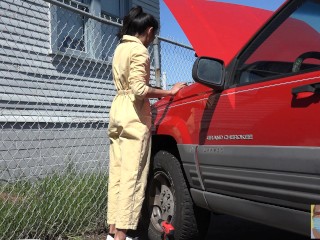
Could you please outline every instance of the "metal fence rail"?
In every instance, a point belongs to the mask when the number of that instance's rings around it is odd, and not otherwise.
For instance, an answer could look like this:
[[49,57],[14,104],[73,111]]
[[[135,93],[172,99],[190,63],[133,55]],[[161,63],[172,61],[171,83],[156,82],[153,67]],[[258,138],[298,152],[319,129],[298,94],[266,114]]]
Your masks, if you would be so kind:
[[[117,34],[121,21],[115,22],[110,18],[91,12],[88,4],[70,0],[1,0],[0,5],[0,102],[1,106],[0,129],[0,240],[25,238],[57,239],[100,231],[105,228],[105,222],[108,161],[108,144],[107,131],[109,107],[115,94],[111,71],[111,63],[113,52],[118,43]],[[152,59],[152,85],[156,84],[157,71],[162,74],[159,80],[165,89],[179,81],[191,81],[191,68],[194,58],[193,49],[175,44],[169,40],[160,38],[159,49],[149,48]],[[156,65],[154,59],[159,51],[161,57]]]

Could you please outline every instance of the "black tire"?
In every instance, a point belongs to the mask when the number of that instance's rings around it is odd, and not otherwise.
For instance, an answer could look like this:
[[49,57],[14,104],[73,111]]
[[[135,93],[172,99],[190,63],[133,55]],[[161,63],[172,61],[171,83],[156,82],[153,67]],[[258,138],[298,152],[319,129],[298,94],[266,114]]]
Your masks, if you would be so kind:
[[171,222],[175,229],[174,235],[173,239],[180,240],[199,240],[204,239],[210,222],[210,212],[204,209],[199,208],[194,205],[181,168],[181,165],[175,156],[168,152],[164,151],[159,151],[154,157],[150,167],[150,172],[146,195],[143,218],[143,222],[148,225],[148,238],[151,240],[157,240],[161,239],[162,231],[159,224],[157,224],[159,218],[163,219],[170,215],[172,216]]

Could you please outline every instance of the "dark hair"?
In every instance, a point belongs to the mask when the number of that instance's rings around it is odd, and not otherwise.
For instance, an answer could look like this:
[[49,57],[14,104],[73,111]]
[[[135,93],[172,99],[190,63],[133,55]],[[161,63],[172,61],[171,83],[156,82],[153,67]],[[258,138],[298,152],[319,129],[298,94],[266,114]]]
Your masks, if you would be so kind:
[[150,14],[143,12],[143,10],[141,6],[136,6],[138,7],[134,7],[129,11],[128,15],[125,16],[123,21],[123,25],[119,32],[117,36],[118,36],[120,40],[124,35],[131,35],[133,36],[137,34],[141,34],[149,27],[153,27],[155,33],[158,29],[158,21]]

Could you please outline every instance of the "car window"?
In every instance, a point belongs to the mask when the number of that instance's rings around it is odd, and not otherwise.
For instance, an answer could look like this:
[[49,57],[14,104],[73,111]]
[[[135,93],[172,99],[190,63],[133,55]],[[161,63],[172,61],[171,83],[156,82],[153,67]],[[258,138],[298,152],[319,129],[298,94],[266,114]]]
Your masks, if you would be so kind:
[[275,78],[284,75],[299,73],[316,69],[320,67],[320,2],[310,0],[305,2],[288,17],[285,21],[281,23],[279,27],[263,41],[261,45],[254,50],[246,59],[242,60],[237,69],[236,78],[236,84],[244,84],[257,82]]

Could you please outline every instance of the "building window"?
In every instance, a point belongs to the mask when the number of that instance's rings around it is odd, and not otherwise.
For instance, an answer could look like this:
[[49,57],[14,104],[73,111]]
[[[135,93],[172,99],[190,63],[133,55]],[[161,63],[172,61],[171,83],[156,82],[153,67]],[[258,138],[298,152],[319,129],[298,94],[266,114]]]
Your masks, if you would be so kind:
[[[118,43],[118,40],[116,36],[119,30],[119,27],[113,25],[101,23],[93,19],[88,18],[82,14],[51,4],[51,45],[53,53],[57,51],[69,54],[76,55],[98,59],[109,60],[112,55],[114,50]],[[115,21],[119,23],[123,17],[127,12],[129,8],[129,0],[58,0],[59,1],[65,4],[94,15]]]
[[122,19],[129,10],[129,1],[127,0],[109,0],[107,1],[101,1],[101,12],[103,17],[110,18],[117,21],[118,20]]
[[[69,50],[75,50],[79,51],[84,52],[86,51],[85,42],[85,27],[87,19],[82,15],[63,8],[52,5],[51,15],[51,43],[53,51],[57,51],[66,52]],[[89,0],[58,0],[65,4],[81,10],[89,13]]]
[[[129,1],[127,0],[109,0],[107,1],[101,1],[101,16],[107,19],[117,22],[121,23],[120,22],[127,13],[129,10]],[[102,24],[101,29],[101,36],[102,44],[101,44],[103,48],[101,52],[101,58],[105,60],[111,58],[114,51],[118,43],[117,33],[119,32],[119,27],[114,26],[106,24]]]

